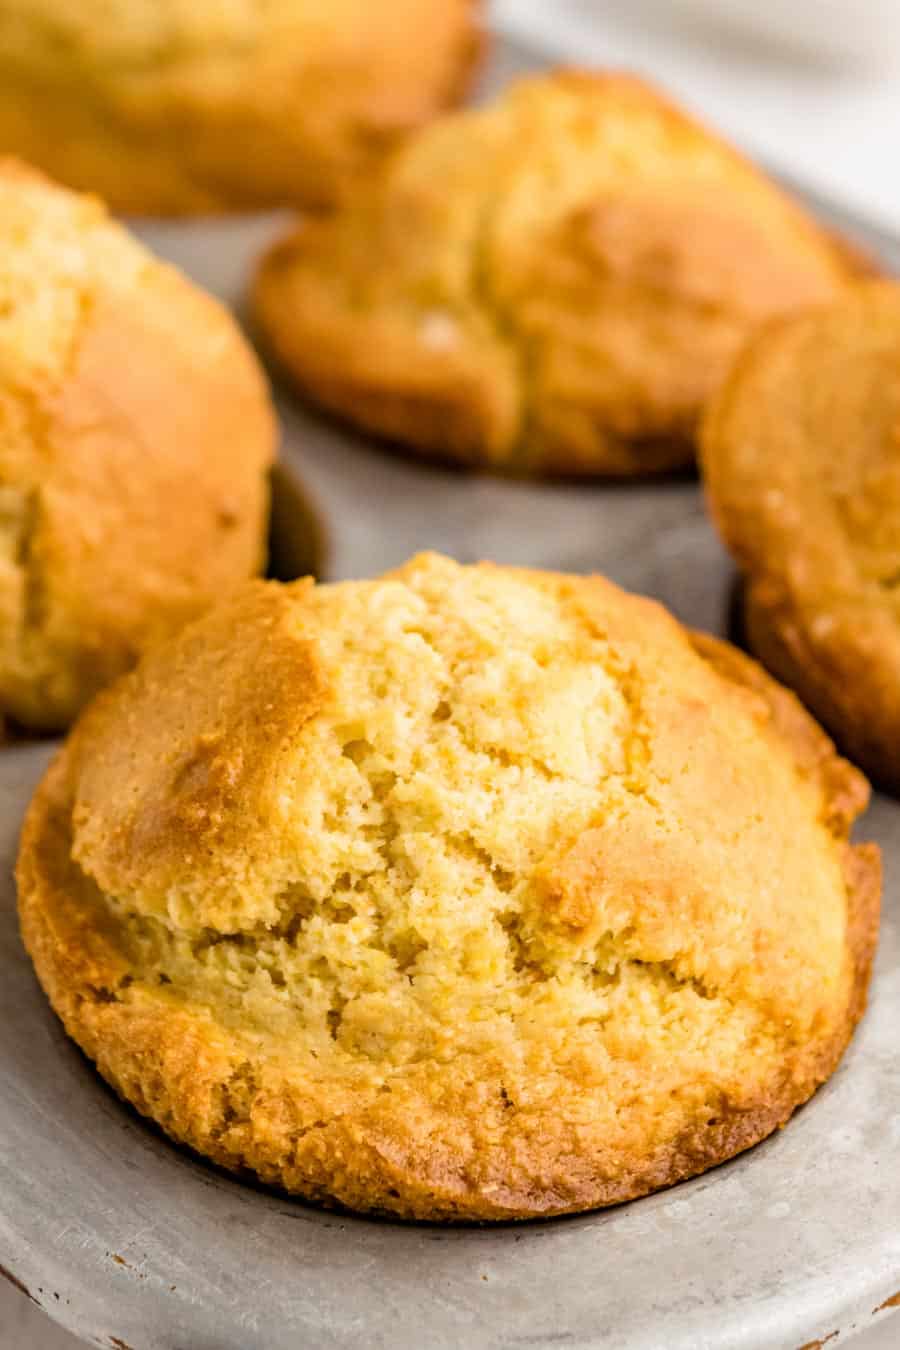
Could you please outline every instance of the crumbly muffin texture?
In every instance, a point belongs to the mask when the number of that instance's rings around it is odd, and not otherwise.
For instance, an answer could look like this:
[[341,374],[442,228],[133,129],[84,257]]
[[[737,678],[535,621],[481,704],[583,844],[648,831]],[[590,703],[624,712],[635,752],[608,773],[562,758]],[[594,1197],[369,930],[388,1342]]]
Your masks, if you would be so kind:
[[97,688],[131,664],[142,646],[195,615],[220,594],[257,571],[263,556],[268,493],[266,474],[273,453],[274,423],[265,381],[249,348],[225,310],[155,258],[109,217],[98,200],[64,191],[15,161],[0,160],[0,711],[31,727],[63,727]]
[[317,1200],[423,1218],[498,1218],[562,1212],[622,1200],[699,1171],[768,1134],[830,1073],[862,1008],[878,914],[878,850],[845,842],[867,789],[795,702],[741,655],[709,638],[692,639],[656,604],[626,595],[605,581],[458,564],[428,555],[377,581],[331,585],[256,583],[157,649],[91,706],[41,786],[26,822],[18,871],[22,930],[42,982],[67,1028],[120,1093],[174,1135],[218,1161]]
[[19,154],[74,187],[99,192],[118,210],[151,214],[186,213],[300,202],[308,205],[332,200],[404,135],[464,93],[480,47],[477,0],[227,0],[0,0],[0,152]]
[[413,448],[510,471],[629,475],[676,467],[692,460],[698,415],[748,334],[766,318],[834,295],[865,263],[826,235],[755,169],[650,86],[630,76],[563,72],[517,81],[490,107],[446,117],[415,136],[337,213],[308,217],[265,258],[256,285],[256,312],[272,347],[304,392],[324,407]]
[[765,329],[738,364],[709,413],[703,439],[703,465],[711,508],[746,577],[747,627],[752,646],[775,673],[795,687],[855,760],[880,782],[900,791],[900,372],[900,285],[885,282],[860,285],[832,304]]

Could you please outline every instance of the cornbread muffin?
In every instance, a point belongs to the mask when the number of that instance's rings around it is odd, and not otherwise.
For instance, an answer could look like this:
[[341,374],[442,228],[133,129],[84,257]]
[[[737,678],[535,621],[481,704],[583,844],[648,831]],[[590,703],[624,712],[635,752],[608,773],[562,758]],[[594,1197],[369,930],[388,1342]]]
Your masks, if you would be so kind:
[[312,204],[331,201],[349,181],[406,133],[464,94],[480,43],[475,0],[149,0],[0,0],[0,152],[19,154],[74,187],[98,191],[118,210],[152,214],[180,214],[298,202]]
[[378,580],[334,585],[255,583],[162,646],[91,706],[41,784],[25,824],[18,870],[22,930],[40,978],[64,1025],[118,1091],[172,1134],[228,1168],[243,1169],[313,1200],[419,1218],[494,1219],[559,1213],[618,1202],[701,1171],[766,1136],[831,1073],[862,1010],[878,919],[879,851],[846,842],[868,788],[789,695],[728,645],[686,633],[662,608],[602,581],[423,557]]
[[363,427],[424,451],[508,471],[614,475],[643,474],[684,465],[692,459],[698,414],[751,329],[772,315],[836,296],[847,279],[870,265],[843,243],[828,237],[750,165],[648,85],[630,76],[564,72],[521,80],[490,108],[445,118],[412,139],[338,212],[308,217],[264,258],[256,285],[256,314],[274,351],[308,397]]
[[831,304],[766,328],[744,354],[709,412],[703,435],[703,465],[710,504],[723,536],[746,576],[746,623],[749,640],[766,665],[795,688],[857,762],[882,783],[900,792],[900,285],[884,282],[859,285]]
[[0,712],[31,728],[65,727],[94,691],[133,663],[140,647],[175,628],[257,570],[262,560],[275,421],[259,366],[227,312],[171,268],[160,263],[108,217],[97,199],[75,196],[15,162],[0,159]]

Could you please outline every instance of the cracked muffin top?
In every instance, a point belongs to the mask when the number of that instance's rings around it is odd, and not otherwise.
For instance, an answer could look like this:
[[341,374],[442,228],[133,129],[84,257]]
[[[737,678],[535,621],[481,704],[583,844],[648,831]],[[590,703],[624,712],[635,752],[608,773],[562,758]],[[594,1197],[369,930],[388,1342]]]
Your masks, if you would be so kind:
[[311,399],[366,428],[418,449],[513,472],[637,475],[686,464],[692,458],[698,414],[746,337],[761,321],[806,303],[831,299],[864,264],[845,246],[835,243],[754,168],[650,86],[631,76],[562,72],[518,81],[490,107],[445,118],[412,138],[340,211],[308,217],[264,258],[256,286],[256,312],[275,352]]
[[866,786],[794,701],[745,657],[713,639],[689,636],[662,608],[603,581],[421,557],[379,580],[331,585],[255,583],[160,647],[91,706],[41,785],[25,825],[18,872],[22,929],[42,982],[67,1028],[117,1090],[170,1133],[229,1168],[244,1168],[311,1199],[423,1218],[501,1218],[565,1212],[623,1200],[704,1169],[767,1135],[832,1071],[863,1005],[878,910],[878,850],[847,845],[848,826],[866,801]]
[[224,591],[254,574],[263,559],[268,498],[267,472],[274,448],[274,422],[264,377],[228,312],[169,267],[161,264],[107,215],[98,200],[70,193],[14,161],[0,159],[0,711],[31,727],[56,728],[66,725],[95,690],[133,663],[141,646],[194,616]]
[[723,535],[747,577],[746,608],[748,634],[755,649],[777,675],[793,685],[856,761],[881,782],[900,792],[900,284],[871,282],[853,288],[831,304],[767,327],[749,347],[711,407],[704,427],[702,462],[709,502]]
[[403,136],[465,93],[480,47],[479,0],[133,0],[0,0],[0,152],[20,155],[74,187],[98,192],[118,210],[149,214],[179,214],[300,202],[308,205],[331,200]]

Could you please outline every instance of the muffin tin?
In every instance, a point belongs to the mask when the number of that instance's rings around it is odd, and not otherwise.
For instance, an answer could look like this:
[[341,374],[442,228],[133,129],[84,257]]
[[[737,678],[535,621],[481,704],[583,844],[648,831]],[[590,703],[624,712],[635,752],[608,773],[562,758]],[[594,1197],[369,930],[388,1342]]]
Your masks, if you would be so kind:
[[[900,1295],[900,889],[900,803],[877,796],[858,834],[882,844],[886,866],[883,930],[868,1013],[837,1073],[783,1133],[700,1178],[620,1208],[567,1219],[483,1228],[399,1224],[322,1212],[222,1174],[175,1147],[116,1099],[65,1036],[41,994],[18,938],[11,873],[21,812],[54,747],[35,743],[6,746],[0,753],[0,1253],[9,1277],[49,1313],[93,1345],[143,1350],[368,1350],[381,1345],[406,1350],[590,1347],[620,1350],[790,1350],[867,1327]],[[282,574],[314,565],[329,580],[378,572],[422,548],[440,549],[466,561],[481,557],[577,571],[597,570],[666,602],[684,622],[727,633],[735,576],[705,516],[698,483],[691,478],[637,486],[525,483],[473,476],[398,456],[304,412],[287,392],[278,398],[285,436],[279,490],[277,563]],[[283,223],[272,216],[199,225],[155,224],[138,230],[147,242],[238,308],[251,261]],[[900,246],[858,229],[857,236],[900,273]],[[535,61],[508,47],[496,58],[493,80]],[[849,224],[820,209],[830,224]]]

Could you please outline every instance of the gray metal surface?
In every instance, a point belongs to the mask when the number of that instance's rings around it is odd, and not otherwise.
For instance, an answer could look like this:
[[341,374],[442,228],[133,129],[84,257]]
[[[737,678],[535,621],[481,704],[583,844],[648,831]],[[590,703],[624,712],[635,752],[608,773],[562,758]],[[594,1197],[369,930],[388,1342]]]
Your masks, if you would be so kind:
[[[839,1072],[785,1131],[748,1154],[690,1183],[619,1209],[565,1220],[481,1229],[403,1225],[327,1214],[236,1182],[173,1147],[114,1098],[64,1035],[38,989],[17,937],[10,873],[22,811],[53,747],[33,745],[0,750],[0,1262],[50,1315],[95,1345],[140,1350],[419,1350],[579,1347],[608,1350],[791,1350],[839,1332],[843,1338],[890,1315],[881,1305],[900,1289],[900,804],[879,797],[859,833],[882,843],[888,863],[883,932],[869,1012]],[[334,578],[380,571],[420,548],[441,548],[463,560],[483,557],[577,570],[602,570],[626,585],[660,596],[688,623],[725,632],[733,574],[705,518],[698,486],[691,480],[642,487],[504,483],[405,460],[313,418],[282,396],[285,465],[302,478],[325,527],[324,574]],[[155,225],[141,233],[231,303],[239,302],[251,260],[278,223],[270,219],[191,227]]]

